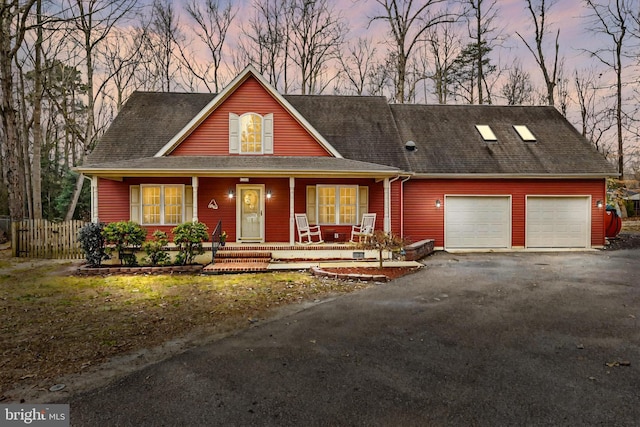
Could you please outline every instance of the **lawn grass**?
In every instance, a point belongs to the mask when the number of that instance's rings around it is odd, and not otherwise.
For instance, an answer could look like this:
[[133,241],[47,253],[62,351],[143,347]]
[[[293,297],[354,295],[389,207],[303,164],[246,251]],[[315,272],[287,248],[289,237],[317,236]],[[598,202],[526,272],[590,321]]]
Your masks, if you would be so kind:
[[10,389],[27,385],[48,388],[58,377],[77,372],[105,361],[111,357],[155,346],[197,331],[221,327],[229,329],[244,327],[252,320],[269,316],[273,308],[293,303],[325,297],[331,294],[348,292],[368,286],[363,283],[354,283],[316,278],[305,272],[287,272],[209,276],[175,275],[121,275],[84,277],[69,275],[69,263],[46,261],[20,260],[0,258],[0,398]]

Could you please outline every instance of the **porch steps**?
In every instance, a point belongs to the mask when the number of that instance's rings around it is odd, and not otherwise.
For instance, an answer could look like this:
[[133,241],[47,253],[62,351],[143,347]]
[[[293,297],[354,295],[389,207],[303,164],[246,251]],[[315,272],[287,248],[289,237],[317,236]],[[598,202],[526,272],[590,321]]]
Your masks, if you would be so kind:
[[244,249],[238,248],[223,248],[216,253],[215,262],[204,267],[203,274],[243,273],[241,272],[266,272],[271,261],[272,257],[272,253],[268,251],[262,251],[249,248]]

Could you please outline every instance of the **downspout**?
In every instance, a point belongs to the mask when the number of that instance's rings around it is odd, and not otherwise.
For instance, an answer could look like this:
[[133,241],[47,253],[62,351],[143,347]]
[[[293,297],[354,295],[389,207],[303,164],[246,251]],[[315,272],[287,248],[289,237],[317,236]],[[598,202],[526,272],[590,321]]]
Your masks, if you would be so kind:
[[400,192],[400,223],[401,221],[400,228],[400,235],[404,240],[404,183],[408,181],[411,177],[409,174],[408,176],[401,181]]

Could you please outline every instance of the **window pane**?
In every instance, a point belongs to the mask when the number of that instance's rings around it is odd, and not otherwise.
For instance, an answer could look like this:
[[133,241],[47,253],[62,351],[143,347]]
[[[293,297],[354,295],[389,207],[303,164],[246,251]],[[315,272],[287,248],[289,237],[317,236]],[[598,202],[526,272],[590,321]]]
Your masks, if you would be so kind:
[[357,224],[357,191],[356,187],[340,187],[340,213],[339,224]]
[[336,189],[333,187],[318,187],[318,222],[322,224],[334,224],[336,221],[335,212],[336,214]]
[[177,224],[182,222],[182,187],[172,186],[167,186],[164,190],[164,224]]
[[240,120],[241,142],[241,152],[248,153],[262,153],[262,116],[255,114],[247,114],[242,116]]
[[142,224],[160,224],[160,186],[144,186],[142,189]]

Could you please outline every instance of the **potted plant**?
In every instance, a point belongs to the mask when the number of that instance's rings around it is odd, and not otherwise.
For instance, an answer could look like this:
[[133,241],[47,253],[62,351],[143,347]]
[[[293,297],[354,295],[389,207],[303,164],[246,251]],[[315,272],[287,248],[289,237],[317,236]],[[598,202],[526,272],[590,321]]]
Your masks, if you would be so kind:
[[220,246],[225,246],[227,237],[228,236],[226,232],[227,231],[222,231],[222,232],[219,237]]

